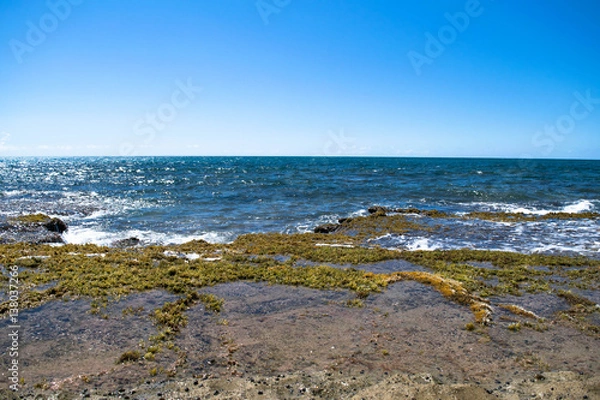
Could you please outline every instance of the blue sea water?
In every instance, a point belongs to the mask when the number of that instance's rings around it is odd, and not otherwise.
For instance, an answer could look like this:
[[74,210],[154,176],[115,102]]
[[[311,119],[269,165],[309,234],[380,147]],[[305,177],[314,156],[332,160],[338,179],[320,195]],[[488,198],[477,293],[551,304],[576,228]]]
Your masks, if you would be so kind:
[[[66,242],[110,244],[119,239],[136,236],[145,243],[179,243],[194,239],[203,239],[213,242],[228,242],[241,234],[253,232],[308,232],[318,225],[348,216],[365,215],[369,206],[412,207],[458,213],[474,211],[507,211],[542,214],[554,211],[573,212],[600,211],[600,161],[417,158],[266,157],[136,157],[128,158],[0,158],[0,217],[39,212],[62,218],[71,228],[63,235]],[[417,233],[382,237],[374,241],[386,247],[412,249],[478,248],[551,253],[572,252],[593,256],[600,255],[600,221],[586,219],[580,220],[507,223],[455,219],[446,221],[447,227],[444,234]]]

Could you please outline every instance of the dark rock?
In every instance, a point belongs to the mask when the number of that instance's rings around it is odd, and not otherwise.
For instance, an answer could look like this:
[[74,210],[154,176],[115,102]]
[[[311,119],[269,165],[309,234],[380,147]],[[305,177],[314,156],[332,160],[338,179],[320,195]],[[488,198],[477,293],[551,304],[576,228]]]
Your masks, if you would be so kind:
[[7,244],[22,243],[37,244],[60,243],[65,243],[62,237],[57,233],[53,233],[47,232],[43,233],[27,232],[10,232],[6,233],[0,234],[0,244]]
[[31,240],[27,241],[34,244],[55,243],[65,243],[64,240],[60,234],[56,232],[48,232],[48,233],[36,235]]
[[53,232],[57,232],[61,234],[69,229],[65,222],[58,218],[53,218],[48,222],[43,225],[50,231]]
[[371,206],[373,207],[369,207],[368,210],[369,214],[372,214],[385,216],[386,214],[389,210],[388,208],[380,206]]
[[8,218],[0,227],[0,243],[4,244],[11,243],[28,243],[33,244],[56,243],[64,243],[61,233],[67,230],[67,225],[61,220],[57,218],[51,218],[43,214],[37,214],[33,215],[26,215]]
[[11,229],[11,225],[7,223],[4,223],[0,224],[0,232],[5,232],[10,230]]
[[131,238],[123,239],[114,242],[112,246],[120,248],[133,247],[139,245],[141,241],[138,238],[134,237],[129,237]]
[[340,224],[323,224],[325,225],[321,225],[314,228],[314,233],[332,233],[336,231],[340,228]]
[[338,223],[342,224],[351,222],[354,219],[349,217],[347,218],[342,218],[338,220]]

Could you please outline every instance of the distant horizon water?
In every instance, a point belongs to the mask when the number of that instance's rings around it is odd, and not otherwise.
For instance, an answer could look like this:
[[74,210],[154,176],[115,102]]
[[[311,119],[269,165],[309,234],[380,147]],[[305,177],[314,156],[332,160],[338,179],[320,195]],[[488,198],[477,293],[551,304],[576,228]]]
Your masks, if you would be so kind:
[[322,155],[318,154],[314,155],[242,155],[231,154],[223,155],[171,155],[167,154],[159,155],[129,155],[125,156],[121,155],[23,155],[13,156],[0,154],[0,161],[6,159],[100,159],[104,158],[115,159],[173,158],[329,158],[336,159],[340,158],[357,159],[442,159],[488,160],[529,161],[600,161],[600,158],[554,157],[539,157],[487,156],[441,156],[397,155]]

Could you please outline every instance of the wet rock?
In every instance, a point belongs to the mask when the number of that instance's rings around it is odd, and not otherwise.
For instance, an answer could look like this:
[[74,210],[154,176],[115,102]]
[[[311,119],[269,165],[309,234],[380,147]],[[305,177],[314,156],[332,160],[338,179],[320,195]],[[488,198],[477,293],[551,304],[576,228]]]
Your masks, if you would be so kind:
[[22,232],[8,231],[0,234],[0,244],[28,243],[33,244],[63,243],[65,243],[62,237],[57,233],[44,232],[40,233],[32,232]]
[[61,233],[67,230],[68,228],[65,222],[57,218],[52,218],[43,214],[34,214],[8,218],[0,226],[0,243],[4,244],[21,242],[34,244],[55,243],[64,243]]
[[318,227],[314,228],[314,233],[332,233],[336,231],[340,228],[340,224],[323,224],[325,225],[316,226]]
[[114,247],[121,248],[133,247],[138,245],[141,243],[140,239],[139,239],[135,237],[129,237],[131,238],[122,239],[114,242],[113,245]]
[[371,206],[373,207],[369,207],[368,210],[369,214],[381,215],[384,216],[390,211],[388,208],[380,206]]
[[44,225],[49,231],[53,232],[57,232],[61,234],[69,229],[65,222],[58,218],[52,218],[51,220],[44,224]]

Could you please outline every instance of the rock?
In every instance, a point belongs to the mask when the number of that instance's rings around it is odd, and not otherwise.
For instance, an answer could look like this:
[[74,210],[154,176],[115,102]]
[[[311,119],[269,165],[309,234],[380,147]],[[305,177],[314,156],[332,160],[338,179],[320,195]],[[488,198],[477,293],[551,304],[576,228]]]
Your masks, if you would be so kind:
[[19,231],[9,230],[0,234],[0,244],[6,244],[23,243],[36,244],[59,243],[65,243],[62,237],[59,233],[55,232],[41,231],[43,232]]
[[314,228],[314,233],[332,233],[336,231],[340,228],[340,224],[323,224],[325,225],[321,225]]
[[338,220],[338,223],[343,224],[351,222],[354,219],[350,217],[346,217],[348,218],[342,218]]
[[51,220],[44,224],[44,225],[49,231],[53,232],[57,232],[61,234],[69,229],[65,222],[58,218],[52,218]]
[[64,243],[61,233],[67,230],[68,228],[65,222],[57,218],[52,218],[39,212],[38,214],[26,215],[8,218],[0,227],[0,243],[28,243],[33,244],[56,243]]
[[388,208],[380,206],[371,206],[373,207],[369,207],[368,210],[369,214],[372,214],[385,216],[386,214],[389,210]]
[[118,241],[113,242],[113,246],[116,247],[120,248],[133,247],[138,245],[141,243],[140,239],[139,239],[135,237],[130,237],[130,238],[118,240]]

